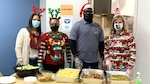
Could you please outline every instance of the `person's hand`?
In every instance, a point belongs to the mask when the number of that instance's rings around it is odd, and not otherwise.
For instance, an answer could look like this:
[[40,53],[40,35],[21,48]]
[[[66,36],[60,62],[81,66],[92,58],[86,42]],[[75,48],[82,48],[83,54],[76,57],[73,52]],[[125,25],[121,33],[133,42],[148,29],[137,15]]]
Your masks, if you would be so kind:
[[106,66],[107,66],[110,71],[112,67],[112,64],[110,60],[106,60]]
[[17,65],[23,65],[23,61],[19,61],[18,60]]
[[79,59],[80,58],[76,56],[74,59],[75,63],[75,68],[80,69],[81,69],[82,65],[83,67],[83,62]]
[[39,68],[39,73],[42,73],[43,69],[44,68]]
[[99,59],[98,69],[99,67],[99,69],[103,69],[103,61],[105,60]]
[[132,75],[132,69],[127,69],[126,72],[127,75],[130,76]]
[[105,60],[101,60],[99,63],[100,69],[104,70],[108,70],[107,69],[106,61]]
[[43,69],[42,64],[38,64],[39,69],[39,73],[42,73]]

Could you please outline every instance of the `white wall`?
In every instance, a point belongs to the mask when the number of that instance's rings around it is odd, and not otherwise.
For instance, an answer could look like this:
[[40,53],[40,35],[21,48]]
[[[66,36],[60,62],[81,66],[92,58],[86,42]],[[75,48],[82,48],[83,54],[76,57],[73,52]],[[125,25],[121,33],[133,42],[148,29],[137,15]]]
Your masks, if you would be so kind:
[[[73,5],[73,16],[69,16],[70,17],[68,18],[72,18],[72,26],[76,21],[80,20],[79,13],[81,8],[84,4],[88,2],[88,0],[41,0],[40,3],[41,8],[42,7],[46,7],[46,11],[44,17],[42,17],[43,24],[42,27],[43,29],[42,30],[43,32],[47,32],[50,31],[49,23],[49,19],[50,15],[48,12],[48,8],[60,8],[60,5],[63,4],[69,4]],[[65,28],[62,28],[62,24],[61,24],[63,20],[63,18],[64,18],[68,17],[68,16],[61,16],[60,25],[59,31],[69,34],[71,28],[69,28],[65,30]]]
[[136,2],[136,6],[137,4],[135,15],[136,13],[135,18],[134,32],[137,48],[137,59],[135,68],[135,72],[140,71],[141,73],[141,77],[143,81],[143,83],[141,84],[150,84],[150,21],[149,23],[150,17],[150,12],[148,8],[150,8],[150,0],[137,0]]
[[121,15],[122,14],[123,15],[134,16],[134,11],[135,1],[137,0],[112,0],[111,10],[111,14],[112,12],[114,15],[116,7],[119,7]]
[[[45,32],[46,30],[46,23],[45,25],[46,21],[46,13],[45,12],[42,14],[41,21],[42,32]],[[40,8],[46,8],[46,0],[42,0],[41,2],[40,0]]]

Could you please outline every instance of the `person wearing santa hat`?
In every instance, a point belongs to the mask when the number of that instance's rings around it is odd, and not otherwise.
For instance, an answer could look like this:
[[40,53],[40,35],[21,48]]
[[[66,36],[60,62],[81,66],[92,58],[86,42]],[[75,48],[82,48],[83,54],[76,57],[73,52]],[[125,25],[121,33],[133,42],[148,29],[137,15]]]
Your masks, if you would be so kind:
[[[104,59],[104,53],[103,55],[104,47],[104,35],[102,27],[97,23],[93,21],[93,10],[90,3],[85,3],[87,4],[84,4],[80,11],[80,16],[81,18],[83,13],[83,19],[82,19],[74,24],[70,32],[69,39],[69,44],[71,48],[72,52],[74,56],[74,67],[77,68],[98,68],[99,64],[99,58]],[[99,52],[100,54],[100,55],[98,54]]]

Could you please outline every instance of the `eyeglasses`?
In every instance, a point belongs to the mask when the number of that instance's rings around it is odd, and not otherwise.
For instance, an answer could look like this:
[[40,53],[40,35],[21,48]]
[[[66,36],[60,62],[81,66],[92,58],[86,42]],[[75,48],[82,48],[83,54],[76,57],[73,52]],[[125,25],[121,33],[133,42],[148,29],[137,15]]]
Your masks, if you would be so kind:
[[94,11],[84,11],[83,14],[94,14]]

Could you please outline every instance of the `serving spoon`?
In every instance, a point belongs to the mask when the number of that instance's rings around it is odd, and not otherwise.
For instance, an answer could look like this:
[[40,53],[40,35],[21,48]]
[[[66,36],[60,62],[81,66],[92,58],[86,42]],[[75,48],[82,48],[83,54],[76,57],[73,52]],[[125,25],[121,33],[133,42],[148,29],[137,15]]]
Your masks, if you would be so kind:
[[83,68],[81,68],[79,72],[78,77],[74,80],[77,82],[81,82],[82,81],[81,76],[81,75]]

